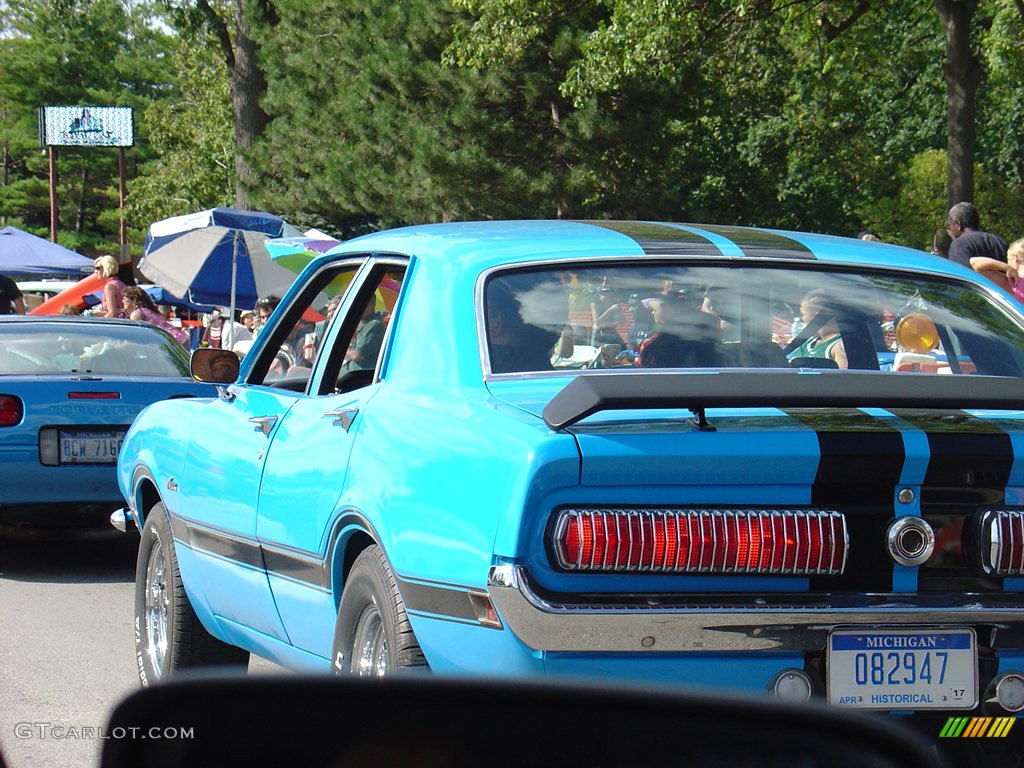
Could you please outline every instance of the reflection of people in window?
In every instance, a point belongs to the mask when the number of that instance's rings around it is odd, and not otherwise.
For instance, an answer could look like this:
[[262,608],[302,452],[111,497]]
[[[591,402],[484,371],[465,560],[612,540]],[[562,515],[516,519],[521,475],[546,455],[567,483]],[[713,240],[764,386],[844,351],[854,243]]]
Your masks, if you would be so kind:
[[[488,287],[487,302],[487,326],[491,371],[495,373],[550,370],[552,350],[556,342],[567,347],[567,356],[572,354],[572,333],[567,327],[560,340],[558,333],[552,333],[536,325],[529,324],[523,320],[521,302],[506,281],[493,281]],[[562,354],[563,350],[559,349],[557,354]]]
[[[839,369],[846,369],[848,365],[844,344],[835,318],[831,317],[819,329],[788,355],[791,360],[802,357],[822,358],[834,361]],[[800,311],[801,317],[805,325],[810,324],[826,306],[828,302],[828,296],[821,290],[815,290],[808,293],[801,302]]]
[[650,307],[655,324],[653,334],[641,343],[639,350],[640,365],[644,367],[673,367],[684,368],[713,366],[717,364],[717,345],[721,337],[720,323],[715,316],[701,311],[690,305],[685,296],[671,295],[663,298],[651,300]]
[[370,369],[375,367],[385,332],[385,324],[380,314],[375,311],[375,304],[372,298],[367,303],[356,330],[355,336],[347,350],[342,370],[347,371]]

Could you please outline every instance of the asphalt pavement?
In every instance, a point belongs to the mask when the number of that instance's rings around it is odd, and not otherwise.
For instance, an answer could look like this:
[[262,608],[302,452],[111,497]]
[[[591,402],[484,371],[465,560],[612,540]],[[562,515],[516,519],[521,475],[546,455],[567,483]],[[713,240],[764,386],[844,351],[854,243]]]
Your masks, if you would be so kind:
[[[86,529],[15,529],[0,525],[0,752],[10,768],[97,768],[103,744],[112,735],[104,731],[112,707],[139,686],[134,666],[133,613],[134,570],[138,536],[122,534],[106,526]],[[273,664],[255,659],[250,669],[262,672],[279,671]]]

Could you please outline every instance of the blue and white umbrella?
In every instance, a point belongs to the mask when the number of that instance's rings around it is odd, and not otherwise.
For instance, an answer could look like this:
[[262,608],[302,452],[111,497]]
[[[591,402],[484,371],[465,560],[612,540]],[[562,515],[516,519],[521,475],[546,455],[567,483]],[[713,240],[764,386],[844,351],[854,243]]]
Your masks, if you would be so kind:
[[281,296],[292,284],[295,274],[275,263],[265,247],[266,239],[302,235],[299,231],[274,214],[223,207],[157,221],[150,226],[142,257],[137,266],[143,275],[175,296],[195,304],[229,306],[233,317],[235,307],[252,307],[259,297],[271,294]]

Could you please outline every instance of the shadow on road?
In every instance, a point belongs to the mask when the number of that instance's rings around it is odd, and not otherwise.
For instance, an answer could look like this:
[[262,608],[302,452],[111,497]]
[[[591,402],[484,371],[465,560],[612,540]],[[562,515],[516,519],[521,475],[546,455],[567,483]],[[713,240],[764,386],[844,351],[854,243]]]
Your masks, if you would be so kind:
[[0,579],[28,582],[49,583],[104,583],[133,582],[139,537],[137,532],[122,533],[108,526],[81,528],[38,528],[0,524]]

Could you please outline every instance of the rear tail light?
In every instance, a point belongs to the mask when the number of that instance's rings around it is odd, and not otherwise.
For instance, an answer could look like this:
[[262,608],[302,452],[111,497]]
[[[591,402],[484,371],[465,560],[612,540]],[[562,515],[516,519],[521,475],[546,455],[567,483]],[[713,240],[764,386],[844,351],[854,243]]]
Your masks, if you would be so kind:
[[824,575],[843,573],[848,549],[848,536],[844,515],[834,511],[752,510],[706,510],[568,509],[560,511],[553,529],[553,549],[559,566],[572,571],[616,572]]
[[989,510],[981,514],[979,526],[979,545],[982,569],[986,574],[1003,576],[1024,574],[1024,511]]
[[15,426],[21,422],[24,414],[23,404],[20,398],[9,395],[0,395],[0,427],[4,427]]
[[85,392],[73,391],[68,393],[68,399],[120,399],[120,392]]

